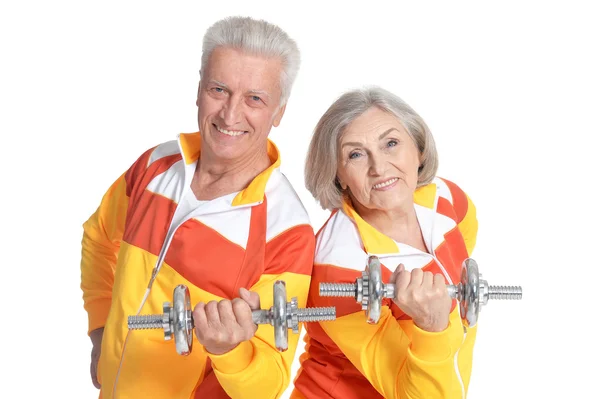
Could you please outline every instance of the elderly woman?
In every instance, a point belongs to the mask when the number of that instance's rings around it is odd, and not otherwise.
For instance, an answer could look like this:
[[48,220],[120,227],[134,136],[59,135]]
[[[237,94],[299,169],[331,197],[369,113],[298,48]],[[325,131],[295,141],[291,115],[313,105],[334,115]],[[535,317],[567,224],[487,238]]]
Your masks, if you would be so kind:
[[[476,328],[463,328],[458,308],[447,292],[446,285],[459,283],[462,263],[474,249],[477,230],[475,209],[470,199],[456,184],[436,176],[438,158],[433,137],[423,119],[397,96],[378,87],[348,92],[335,101],[319,121],[310,144],[306,165],[306,185],[323,208],[332,210],[331,216],[318,233],[314,265],[308,306],[336,306],[337,321],[307,324],[306,351],[301,357],[301,368],[296,379],[292,398],[465,398],[468,387]],[[319,297],[319,282],[354,282],[364,268],[370,255],[378,256],[382,264],[383,281],[395,284],[397,295],[393,300],[384,300],[378,324],[368,324],[359,304],[348,298]]]

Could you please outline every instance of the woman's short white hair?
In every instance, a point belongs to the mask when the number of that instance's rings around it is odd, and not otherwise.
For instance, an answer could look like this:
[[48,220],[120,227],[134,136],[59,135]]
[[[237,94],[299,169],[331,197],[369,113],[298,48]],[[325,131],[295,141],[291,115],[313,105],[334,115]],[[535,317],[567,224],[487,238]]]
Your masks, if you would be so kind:
[[280,104],[282,105],[287,102],[300,65],[300,53],[296,42],[290,38],[288,34],[279,27],[264,20],[259,20],[248,17],[228,17],[213,24],[206,32],[203,39],[203,43],[200,74],[202,76],[208,63],[209,58],[215,48],[220,47],[239,49],[250,54],[262,56],[267,58],[276,57],[280,58],[283,66],[280,80],[281,98]]
[[340,140],[347,126],[372,107],[376,107],[395,116],[404,127],[420,151],[422,162],[418,172],[418,187],[430,184],[437,172],[438,164],[438,155],[433,137],[428,127],[422,118],[406,103],[402,99],[390,92],[382,88],[376,86],[367,88],[349,91],[339,97],[322,116],[315,129],[309,147],[305,165],[305,181],[306,187],[320,204],[322,208],[332,210],[341,207],[344,194],[337,178],[338,158],[340,154]]

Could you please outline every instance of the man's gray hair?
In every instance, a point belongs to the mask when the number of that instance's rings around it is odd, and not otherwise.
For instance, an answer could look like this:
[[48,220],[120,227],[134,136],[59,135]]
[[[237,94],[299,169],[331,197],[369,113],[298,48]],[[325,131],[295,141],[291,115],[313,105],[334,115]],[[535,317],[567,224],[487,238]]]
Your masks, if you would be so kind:
[[320,119],[313,134],[309,147],[305,165],[305,186],[324,209],[332,210],[341,207],[344,195],[337,179],[337,169],[340,152],[340,140],[347,126],[372,107],[376,107],[395,116],[403,126],[416,145],[421,155],[422,164],[419,168],[417,186],[420,187],[431,183],[437,172],[438,164],[438,155],[433,137],[426,123],[410,106],[397,96],[386,90],[376,86],[367,88],[349,91],[338,98],[329,108]]
[[286,103],[290,95],[293,84],[300,66],[300,53],[296,42],[290,38],[288,34],[279,27],[264,20],[259,20],[248,17],[228,17],[213,24],[204,34],[200,74],[202,77],[211,54],[216,47],[223,47],[239,49],[250,54],[270,58],[278,57],[282,63],[282,72],[280,80],[281,97],[280,105]]

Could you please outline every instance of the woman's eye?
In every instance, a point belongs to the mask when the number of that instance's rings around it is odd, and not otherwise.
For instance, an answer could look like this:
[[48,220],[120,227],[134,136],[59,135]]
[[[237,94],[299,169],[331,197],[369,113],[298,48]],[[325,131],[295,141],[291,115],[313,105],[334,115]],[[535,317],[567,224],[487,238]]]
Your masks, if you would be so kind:
[[390,140],[387,144],[388,147],[392,147],[397,145],[399,143],[395,140]]
[[360,153],[356,152],[353,152],[349,154],[349,159],[355,159],[359,157],[360,157]]
[[257,96],[251,96],[251,99],[256,102],[261,101],[261,98]]

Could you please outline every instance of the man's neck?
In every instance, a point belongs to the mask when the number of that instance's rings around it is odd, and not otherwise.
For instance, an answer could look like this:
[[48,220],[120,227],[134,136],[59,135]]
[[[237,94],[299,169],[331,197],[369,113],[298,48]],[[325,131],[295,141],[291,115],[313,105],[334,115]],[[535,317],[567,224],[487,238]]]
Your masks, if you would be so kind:
[[257,176],[271,165],[271,161],[266,151],[257,153],[249,154],[246,158],[235,160],[218,160],[214,158],[209,154],[202,153],[198,161],[192,182],[191,187],[195,195],[198,200],[211,200],[229,194],[240,191],[247,187]]

